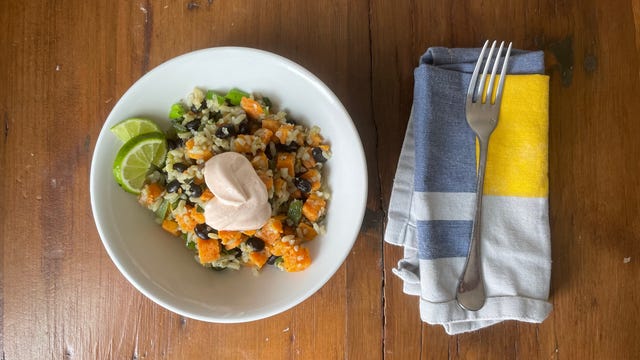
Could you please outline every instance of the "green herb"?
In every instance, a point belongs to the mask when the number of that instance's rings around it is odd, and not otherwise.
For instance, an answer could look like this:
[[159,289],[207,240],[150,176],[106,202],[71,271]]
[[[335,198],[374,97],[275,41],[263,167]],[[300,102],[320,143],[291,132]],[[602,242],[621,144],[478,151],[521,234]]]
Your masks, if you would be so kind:
[[207,101],[208,100],[213,100],[215,96],[215,98],[217,101],[218,105],[220,105],[224,104],[225,99],[226,98],[218,94],[211,90],[208,90],[205,97]]
[[171,106],[170,114],[169,112],[169,118],[173,120],[181,118],[185,113],[185,110],[181,103],[176,103]]
[[232,88],[225,96],[225,97],[232,105],[236,106],[240,105],[241,100],[243,97],[247,97],[251,96],[247,93],[239,89],[235,88]]

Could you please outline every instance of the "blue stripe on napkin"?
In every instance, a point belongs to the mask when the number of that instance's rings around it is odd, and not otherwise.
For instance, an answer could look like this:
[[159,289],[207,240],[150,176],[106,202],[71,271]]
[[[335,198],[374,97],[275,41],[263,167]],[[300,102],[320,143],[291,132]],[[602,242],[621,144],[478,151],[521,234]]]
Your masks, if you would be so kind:
[[440,258],[455,257],[466,257],[468,251],[472,226],[472,221],[459,220],[455,221],[450,220],[444,221],[418,221],[417,224],[419,258],[425,260],[431,260]]
[[415,112],[414,126],[416,151],[414,190],[421,192],[475,192],[476,183],[475,168],[475,136],[466,122],[464,106],[467,85],[470,80],[470,75],[431,67],[428,72],[426,66],[420,66],[415,71],[414,107],[421,110]]

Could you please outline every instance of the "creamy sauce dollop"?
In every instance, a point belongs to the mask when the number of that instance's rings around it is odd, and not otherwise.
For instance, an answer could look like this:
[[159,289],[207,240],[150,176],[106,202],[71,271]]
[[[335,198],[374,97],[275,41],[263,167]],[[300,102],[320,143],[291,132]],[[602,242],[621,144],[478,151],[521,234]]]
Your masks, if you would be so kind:
[[268,201],[268,193],[265,185],[259,177],[248,159],[242,155],[234,152],[226,152],[214,156],[205,163],[204,172],[205,182],[215,197],[206,203],[204,213],[206,223],[217,230],[253,230],[261,228],[271,216],[271,207]]

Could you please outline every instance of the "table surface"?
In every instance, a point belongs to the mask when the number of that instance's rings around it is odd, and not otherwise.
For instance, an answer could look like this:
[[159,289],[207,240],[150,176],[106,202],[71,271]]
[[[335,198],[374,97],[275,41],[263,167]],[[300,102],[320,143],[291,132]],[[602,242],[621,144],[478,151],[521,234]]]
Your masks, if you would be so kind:
[[[593,358],[630,359],[640,355],[640,309],[640,140],[640,81],[640,1],[546,0],[521,2],[337,0],[293,1],[202,0],[188,1],[3,1],[0,5],[0,146],[1,269],[0,292],[2,359],[141,359],[258,358],[291,359]],[[358,238],[348,260],[320,291],[289,311],[265,320],[232,325],[206,323],[181,317],[151,302],[129,284],[112,263],[102,245],[91,214],[88,186],[91,156],[99,132],[112,107],[132,83],[155,66],[171,58],[193,50],[224,45],[248,46],[268,50],[292,59],[312,71],[333,90],[349,111],[363,140],[369,168],[369,191],[366,215]],[[553,264],[550,300],[555,309],[542,325],[509,321],[472,333],[449,337],[441,327],[420,322],[417,298],[402,293],[401,282],[391,271],[402,254],[400,249],[382,242],[394,173],[412,101],[413,83],[412,72],[421,54],[430,46],[477,47],[486,39],[511,39],[517,48],[545,51],[546,71],[550,76],[550,216]]]

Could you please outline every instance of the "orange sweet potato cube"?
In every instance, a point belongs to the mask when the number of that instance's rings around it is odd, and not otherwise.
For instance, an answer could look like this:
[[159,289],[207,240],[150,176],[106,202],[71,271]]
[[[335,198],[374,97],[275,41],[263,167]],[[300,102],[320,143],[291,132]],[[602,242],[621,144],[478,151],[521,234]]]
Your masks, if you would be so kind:
[[220,257],[220,247],[218,241],[214,239],[206,240],[202,239],[198,237],[197,240],[197,245],[199,260],[201,264],[209,263],[216,260]]
[[303,205],[302,210],[303,215],[310,221],[313,222],[317,221],[319,217],[323,215],[325,211],[326,205],[326,201],[322,198],[315,194],[311,194],[307,199]]

